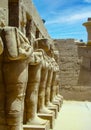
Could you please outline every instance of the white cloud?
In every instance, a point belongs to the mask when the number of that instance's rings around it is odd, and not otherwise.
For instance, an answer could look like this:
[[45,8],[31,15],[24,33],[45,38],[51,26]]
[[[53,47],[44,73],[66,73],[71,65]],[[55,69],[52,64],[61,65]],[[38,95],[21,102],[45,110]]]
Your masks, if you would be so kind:
[[47,20],[46,24],[59,24],[66,23],[68,24],[72,23],[70,24],[81,21],[85,19],[86,19],[91,16],[91,7],[89,8],[85,8],[87,7],[80,9],[75,10],[77,9],[74,9],[73,11],[69,9],[69,10],[64,11],[62,14],[62,12],[60,13],[56,13],[55,11],[55,15],[53,19],[52,17],[49,21]]
[[[65,16],[63,17],[63,16],[62,17],[60,16],[56,18],[55,20],[50,20],[50,21],[47,21],[47,24],[73,23],[73,22],[76,22],[80,20],[88,18],[89,16],[91,16],[91,12],[85,12],[85,13],[75,14],[73,15],[73,14],[68,16]],[[61,17],[61,18],[60,18]]]
[[91,0],[84,0],[84,2],[91,3]]

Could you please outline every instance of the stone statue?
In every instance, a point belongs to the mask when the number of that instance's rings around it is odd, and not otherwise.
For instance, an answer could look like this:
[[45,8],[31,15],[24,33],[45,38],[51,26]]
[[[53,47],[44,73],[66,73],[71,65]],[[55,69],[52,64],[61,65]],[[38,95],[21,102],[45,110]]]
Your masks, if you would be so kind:
[[[33,50],[33,48],[29,45],[29,41],[27,39],[17,28],[13,27],[5,27],[0,29],[2,41],[3,41],[4,49],[5,50],[1,49],[2,45],[3,44],[0,44],[0,52],[2,53],[0,56],[0,79],[1,83],[0,92],[0,100],[2,103],[2,104],[0,103],[0,117],[2,117],[2,121],[0,118],[0,129],[5,130],[23,130],[23,120],[24,102],[25,94],[28,78],[28,57],[32,54]],[[1,43],[1,39],[0,42]]]
[[38,112],[41,113],[49,114],[53,112],[49,110],[48,109],[45,105],[45,96],[46,92],[45,94],[46,90],[46,86],[48,74],[48,68],[49,66],[47,60],[47,58],[44,54],[44,58],[42,62],[42,66],[41,75],[41,79],[39,89],[38,102]]
[[48,58],[46,54],[46,51],[49,50],[50,46],[49,47],[48,39],[40,38],[42,39],[37,39],[36,42],[36,46],[38,49],[42,49],[43,53],[43,57],[41,65],[42,65],[41,72],[41,76],[39,88],[38,99],[38,112],[41,113],[49,114],[53,112],[49,110],[48,109],[45,105],[45,94],[46,90],[45,92],[47,79],[48,73],[48,69],[49,65],[48,62]]
[[38,97],[38,93],[39,87],[41,76],[41,70],[42,66],[43,54],[42,50],[36,49],[33,53],[32,57],[30,57],[30,63],[28,72],[29,76],[28,77],[28,81],[26,95],[25,101],[26,101],[25,109],[27,110],[25,110],[26,114],[26,122],[27,124],[36,125],[42,125],[46,124],[47,121],[42,119],[37,116],[37,111]]
[[49,61],[48,59],[49,63],[48,61],[49,64],[48,73],[46,86],[45,99],[45,103],[47,107],[55,107],[55,105],[50,101],[51,95],[51,86],[53,74],[53,65],[51,61],[53,59],[50,57],[48,57]]
[[56,79],[56,84],[55,82],[56,88],[56,100],[57,98],[60,102],[61,101],[62,104],[63,102],[63,97],[64,96],[60,95],[60,87],[59,89],[60,85],[60,81],[59,74],[57,72]]
[[60,104],[61,106],[61,99],[57,97],[56,93],[57,95],[57,88],[58,86],[56,84],[57,79],[58,81],[57,77],[58,79],[57,74],[59,70],[59,67],[54,58],[52,58],[52,62],[54,66],[52,79],[51,88],[51,102],[55,104]]
[[54,58],[56,62],[55,63],[56,67],[57,65],[58,70],[56,76],[56,98],[62,102],[63,102],[63,97],[64,96],[60,95],[60,84],[59,71],[60,71],[59,67],[58,63],[59,65],[59,54],[58,50],[55,50],[54,53]]

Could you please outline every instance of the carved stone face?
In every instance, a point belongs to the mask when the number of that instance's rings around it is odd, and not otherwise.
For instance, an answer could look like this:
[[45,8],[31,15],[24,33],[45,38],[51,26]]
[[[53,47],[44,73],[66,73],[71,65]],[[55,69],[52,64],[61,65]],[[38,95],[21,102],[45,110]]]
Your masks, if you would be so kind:
[[[36,38],[35,44],[38,44],[37,45],[37,47],[41,49],[42,49],[47,52],[48,50],[49,52],[50,47],[49,40],[45,38],[38,38],[37,40]],[[36,46],[36,45],[35,45],[35,46]]]
[[42,62],[43,58],[43,56],[42,52],[36,52],[38,51],[34,52],[33,52],[29,59],[30,66],[31,65],[36,65]]

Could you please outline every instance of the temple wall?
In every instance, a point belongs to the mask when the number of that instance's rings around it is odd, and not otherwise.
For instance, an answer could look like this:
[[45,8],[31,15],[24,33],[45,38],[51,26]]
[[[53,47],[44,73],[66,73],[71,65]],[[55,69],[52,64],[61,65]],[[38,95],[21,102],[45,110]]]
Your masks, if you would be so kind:
[[30,14],[33,19],[33,20],[35,23],[35,24],[40,31],[44,38],[45,37],[50,38],[50,37],[45,27],[44,26],[43,21],[42,23],[42,19],[38,13],[38,11],[36,11],[36,9],[32,1],[33,0],[28,0],[24,1],[25,8],[26,7],[28,8],[26,9],[29,14]]
[[[37,29],[40,33],[42,36],[40,37],[45,37],[50,39],[51,41],[51,38],[48,33],[46,28],[45,27],[44,23],[43,23],[42,19],[38,13],[38,12],[35,7],[32,1],[33,0],[2,0],[4,1],[0,1],[0,19],[4,19],[5,23],[5,25],[9,25],[11,23],[12,26],[16,26],[16,24],[14,25],[12,25],[12,23],[14,24],[13,20],[14,22],[15,20],[15,23],[19,24],[19,29],[20,27],[20,23],[17,23],[22,21],[22,20],[21,16],[22,18],[22,14],[23,16],[23,19],[25,23],[26,21],[25,17],[27,16],[24,16],[25,15],[28,14],[31,19],[31,21],[32,19]],[[9,13],[9,9],[12,14],[11,18],[8,19]],[[11,11],[8,3],[8,2],[11,3],[13,3],[13,5],[11,5]],[[24,14],[24,12],[22,12],[21,7],[22,6],[24,10],[26,14]],[[17,7],[17,9],[15,5],[19,5]],[[19,10],[18,8],[19,6]],[[17,3],[19,4],[16,4]]]
[[63,40],[58,39],[54,40],[55,44],[58,49],[60,53],[60,63],[59,61],[60,67],[60,86],[61,90],[60,91],[62,95],[63,95],[65,99],[70,99],[75,100],[73,99],[80,100],[91,100],[91,59],[89,58],[91,53],[91,52],[90,48],[89,51],[80,47],[80,42],[78,42],[73,39],[69,39]]

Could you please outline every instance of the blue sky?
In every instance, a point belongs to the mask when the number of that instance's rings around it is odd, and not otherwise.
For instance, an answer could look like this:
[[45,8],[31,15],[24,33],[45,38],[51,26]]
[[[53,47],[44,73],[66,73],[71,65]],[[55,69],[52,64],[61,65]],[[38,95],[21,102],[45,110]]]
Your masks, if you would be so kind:
[[53,38],[61,39],[70,38],[79,39],[77,40],[83,39],[83,41],[87,41],[87,35],[86,28],[83,26],[81,25],[85,22],[86,22],[88,17],[91,17],[91,0],[33,0],[33,2],[39,13],[42,19],[45,19],[46,21],[45,25],[48,31],[49,35]]

